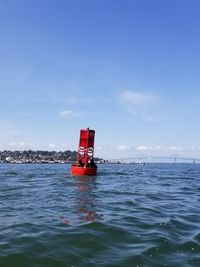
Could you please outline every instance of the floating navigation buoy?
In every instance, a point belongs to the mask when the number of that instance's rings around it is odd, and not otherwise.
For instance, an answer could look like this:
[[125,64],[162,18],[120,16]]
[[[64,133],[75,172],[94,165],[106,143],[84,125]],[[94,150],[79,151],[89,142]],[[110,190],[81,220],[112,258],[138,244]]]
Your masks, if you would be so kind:
[[96,175],[97,170],[97,166],[94,161],[93,159],[94,149],[94,145],[95,131],[88,128],[86,129],[81,129],[80,132],[80,137],[78,149],[77,159],[76,163],[72,164],[71,169],[72,174],[73,176],[92,175]]

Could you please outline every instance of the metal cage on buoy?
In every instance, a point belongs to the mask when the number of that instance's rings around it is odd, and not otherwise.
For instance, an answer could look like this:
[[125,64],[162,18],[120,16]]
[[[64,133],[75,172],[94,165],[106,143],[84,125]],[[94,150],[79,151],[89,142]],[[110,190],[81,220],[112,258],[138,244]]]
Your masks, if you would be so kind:
[[88,128],[86,129],[81,129],[80,132],[80,137],[79,144],[78,148],[77,159],[76,163],[72,164],[71,171],[73,176],[74,175],[80,176],[83,175],[96,175],[97,170],[97,166],[94,161],[93,159],[94,151],[94,147],[95,131]]

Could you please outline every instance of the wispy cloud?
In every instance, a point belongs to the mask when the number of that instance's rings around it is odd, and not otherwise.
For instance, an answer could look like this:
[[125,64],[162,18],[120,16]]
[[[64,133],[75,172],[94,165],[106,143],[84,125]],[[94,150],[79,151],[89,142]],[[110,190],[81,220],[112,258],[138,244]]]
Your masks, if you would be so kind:
[[181,146],[170,146],[166,148],[168,149],[166,150],[173,151],[182,151],[185,149]]
[[144,108],[148,108],[152,106],[159,100],[159,95],[144,93],[132,90],[126,90],[120,93],[120,100],[122,104],[127,110],[130,114],[135,114],[139,111],[143,111]]
[[180,151],[184,151],[184,147],[180,146],[166,146],[166,147],[158,145],[154,146],[142,145],[140,145],[136,147],[136,151],[142,152],[143,150],[143,152],[146,151],[152,151],[150,152],[157,151],[161,151],[172,152],[172,151],[176,152]]
[[127,90],[122,93],[122,99],[128,104],[134,106],[145,106],[151,104],[157,100],[157,96],[150,95],[141,93],[136,91],[131,91]]
[[194,147],[190,147],[189,150],[192,151],[200,151],[200,146],[192,146]]
[[117,150],[121,151],[125,151],[130,150],[130,146],[129,146],[125,144],[122,144],[117,146]]
[[59,116],[60,115],[61,117],[68,118],[75,116],[78,116],[79,114],[75,112],[74,112],[71,110],[67,110],[60,112]]
[[56,148],[56,145],[54,143],[50,143],[46,146],[50,149],[52,149]]
[[9,145],[11,148],[16,149],[29,149],[34,147],[34,143],[33,142],[29,142],[22,141],[18,142],[10,142]]

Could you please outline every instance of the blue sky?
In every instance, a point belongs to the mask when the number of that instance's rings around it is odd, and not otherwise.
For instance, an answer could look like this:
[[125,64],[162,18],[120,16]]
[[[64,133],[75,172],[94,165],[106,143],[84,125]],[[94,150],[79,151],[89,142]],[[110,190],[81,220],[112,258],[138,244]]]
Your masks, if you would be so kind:
[[200,2],[196,0],[170,0],[166,1],[154,0],[69,0],[0,0],[0,146],[0,150],[11,149],[77,150],[79,129],[89,127],[96,130],[95,155],[107,158],[129,157],[140,154],[147,155],[189,155],[200,156],[200,30]]

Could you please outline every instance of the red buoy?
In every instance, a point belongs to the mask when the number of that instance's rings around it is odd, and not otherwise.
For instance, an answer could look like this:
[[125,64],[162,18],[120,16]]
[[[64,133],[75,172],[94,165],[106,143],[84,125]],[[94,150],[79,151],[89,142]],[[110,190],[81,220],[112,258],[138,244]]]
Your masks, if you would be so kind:
[[72,174],[73,176],[92,175],[96,175],[97,170],[97,166],[94,162],[93,158],[94,150],[94,145],[95,131],[88,128],[86,129],[81,129],[80,132],[80,137],[78,149],[77,159],[76,163],[72,164],[71,169]]

